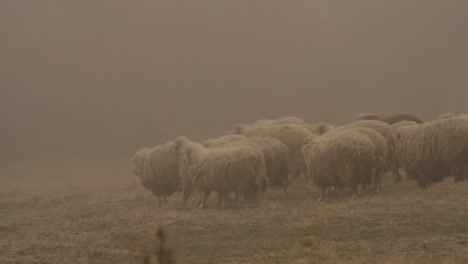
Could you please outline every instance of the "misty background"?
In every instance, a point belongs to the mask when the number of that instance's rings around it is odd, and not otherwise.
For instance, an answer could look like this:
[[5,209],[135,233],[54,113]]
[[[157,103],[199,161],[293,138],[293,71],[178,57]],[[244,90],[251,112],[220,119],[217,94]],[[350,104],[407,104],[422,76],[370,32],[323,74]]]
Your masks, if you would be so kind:
[[351,122],[359,112],[373,112],[383,116],[398,113],[412,113],[427,121],[447,111],[455,113],[468,112],[468,0],[387,0],[383,1],[365,0],[307,0],[165,1],[143,0],[44,0],[40,1],[1,0],[0,8],[0,157],[3,161],[22,160],[87,159],[129,158],[140,148],[158,145],[181,134],[197,141],[226,134],[234,123],[249,123],[259,119],[295,115],[311,123],[322,121],[337,124]]

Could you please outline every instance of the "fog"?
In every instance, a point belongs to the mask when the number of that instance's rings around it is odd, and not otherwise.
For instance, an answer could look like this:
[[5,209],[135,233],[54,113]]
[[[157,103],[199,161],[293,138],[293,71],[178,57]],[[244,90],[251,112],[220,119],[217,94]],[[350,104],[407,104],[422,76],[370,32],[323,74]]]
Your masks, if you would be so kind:
[[455,113],[468,112],[468,0],[451,0],[321,1],[247,0],[225,1],[216,0],[202,1],[45,0],[41,1],[3,0],[0,4],[0,158],[5,161],[21,160],[93,159],[127,158],[140,148],[158,145],[179,135],[200,140],[224,134],[236,123],[248,123],[258,119],[294,115],[311,122],[325,121],[335,124],[350,122],[359,112],[373,112],[383,116],[395,113],[412,113],[427,121],[449,111]]

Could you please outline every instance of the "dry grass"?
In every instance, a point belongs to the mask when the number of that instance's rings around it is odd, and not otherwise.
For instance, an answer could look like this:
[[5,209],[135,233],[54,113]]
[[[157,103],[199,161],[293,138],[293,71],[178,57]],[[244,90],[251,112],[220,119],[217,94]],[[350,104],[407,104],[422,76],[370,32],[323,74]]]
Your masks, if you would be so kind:
[[[61,165],[45,170],[34,167],[29,173],[27,167],[6,168],[0,177],[0,263],[157,263],[158,252],[166,252],[169,260],[173,259],[179,263],[429,263],[468,263],[468,181],[456,184],[449,180],[425,190],[418,188],[414,182],[408,181],[393,186],[389,177],[380,195],[365,193],[355,201],[349,201],[347,194],[342,201],[337,197],[330,197],[323,203],[316,203],[318,191],[299,181],[292,186],[290,199],[286,200],[280,189],[270,191],[263,206],[247,210],[230,208],[223,210],[214,209],[214,197],[209,199],[208,209],[183,208],[179,194],[169,198],[169,206],[158,208],[157,199],[140,187],[135,187],[133,178],[127,164],[107,162],[90,164]],[[161,233],[151,233],[158,227],[163,228],[167,237],[161,250]]]

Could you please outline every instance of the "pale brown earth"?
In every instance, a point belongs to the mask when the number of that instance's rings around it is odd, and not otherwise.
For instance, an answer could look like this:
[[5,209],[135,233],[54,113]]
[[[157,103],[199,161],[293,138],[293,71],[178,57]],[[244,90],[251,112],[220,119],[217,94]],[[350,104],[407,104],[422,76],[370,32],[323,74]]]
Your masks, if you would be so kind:
[[386,177],[381,194],[373,194],[370,189],[351,202],[347,192],[342,200],[337,196],[331,196],[321,203],[316,202],[318,190],[299,180],[292,185],[290,198],[286,200],[280,189],[269,190],[263,206],[245,210],[230,208],[223,210],[215,208],[215,197],[210,197],[207,209],[198,209],[193,205],[189,208],[182,207],[180,193],[169,198],[169,205],[158,209],[157,199],[137,184],[127,161],[107,161],[85,162],[68,161],[45,164],[20,163],[3,165],[0,180],[0,263],[141,263],[142,248],[151,248],[155,241],[150,233],[158,228],[163,228],[169,236],[169,249],[173,250],[178,263],[406,263],[468,263],[468,182],[455,183],[449,179],[426,190],[419,188],[411,179],[395,185]]

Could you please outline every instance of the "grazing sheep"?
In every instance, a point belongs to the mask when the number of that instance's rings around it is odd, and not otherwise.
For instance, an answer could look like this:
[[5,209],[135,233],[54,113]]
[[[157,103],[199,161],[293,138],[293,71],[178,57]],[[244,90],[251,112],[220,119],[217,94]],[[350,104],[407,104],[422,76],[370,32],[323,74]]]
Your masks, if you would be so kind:
[[255,202],[258,198],[262,196],[267,184],[266,171],[263,154],[259,149],[248,145],[228,146],[220,148],[207,148],[200,144],[191,141],[185,137],[178,137],[175,141],[177,146],[176,148],[181,160],[181,172],[183,180],[184,198],[185,203],[192,191],[192,186],[196,187],[201,193],[201,197],[200,208],[204,207],[207,196],[213,190],[218,193],[219,202],[225,207],[227,196],[232,190],[236,195],[237,204],[241,196],[246,198],[247,202]]
[[245,144],[257,147],[261,150],[264,156],[264,159],[267,172],[267,177],[271,186],[275,187],[279,186],[282,187],[286,197],[288,196],[287,188],[289,184],[289,171],[288,167],[289,161],[289,148],[280,141],[270,137],[256,137],[248,138],[242,135],[227,135],[215,139],[211,139],[204,142],[203,145],[208,148],[213,148]]
[[398,169],[400,167],[397,163],[395,155],[395,150],[396,136],[394,131],[391,126],[384,122],[376,120],[359,120],[345,126],[343,127],[365,127],[370,128],[376,131],[382,135],[387,141],[387,145],[386,164],[386,170],[390,170],[393,175],[394,181],[397,182],[401,181],[401,175]]
[[271,137],[255,137],[249,138],[241,135],[237,135],[243,137],[236,141],[232,141],[226,140],[234,135],[228,135],[216,139],[205,141],[203,145],[210,148],[231,145],[248,144],[259,148],[263,152],[267,173],[267,177],[271,187],[282,187],[285,195],[287,198],[288,194],[287,189],[290,183],[289,174],[289,148],[280,141]]
[[230,134],[240,134],[249,137],[271,137],[277,139],[287,146],[288,146],[289,150],[290,165],[289,168],[293,179],[297,177],[305,172],[305,166],[302,154],[301,153],[301,148],[305,138],[312,134],[310,131],[301,125],[293,125],[295,124],[282,125],[255,126],[236,124]]
[[415,178],[419,186],[426,188],[433,184],[443,180],[444,177],[452,176],[458,181],[468,178],[468,119],[463,117],[452,117],[454,118],[441,119],[418,125],[412,125],[400,126],[397,130],[397,140],[398,138],[397,150],[403,167],[411,177]]
[[361,133],[348,129],[350,130],[335,131],[320,136],[314,135],[307,138],[302,149],[306,163],[308,176],[320,189],[320,195],[318,200],[321,201],[324,195],[325,190],[333,186],[338,188],[351,187],[353,194],[353,200],[357,192],[357,188],[358,184],[367,185],[371,183],[375,170],[375,154],[376,152],[374,144],[369,137]]
[[401,121],[412,121],[418,123],[423,123],[423,121],[419,118],[414,115],[410,114],[396,114],[388,117],[382,118],[380,118],[377,114],[369,113],[362,113],[357,116],[356,120],[379,120],[391,125],[392,124],[397,123]]
[[401,168],[407,167],[406,165],[409,161],[405,160],[406,156],[406,132],[412,128],[407,126],[418,126],[419,124],[415,122],[411,121],[401,121],[399,122],[391,125],[391,126],[395,133],[396,138],[395,151],[395,157],[397,161],[397,163],[400,167]]
[[395,155],[396,161],[399,167],[405,171],[407,175],[407,177],[411,177],[407,170],[410,161],[406,159],[408,156],[406,152],[408,143],[409,144],[407,135],[411,131],[413,126],[418,126],[419,124],[415,122],[411,121],[402,121],[392,125],[391,124],[392,128],[395,132],[396,138],[395,151]]
[[285,195],[287,198],[288,193],[287,189],[289,185],[290,181],[289,176],[289,148],[285,144],[278,140],[271,137],[252,137],[247,140],[259,145],[263,152],[265,159],[265,163],[267,171],[267,177],[271,186],[274,187],[282,187]]
[[151,151],[151,149],[149,148],[143,148],[135,153],[135,154],[130,160],[130,161],[133,165],[133,174],[138,177],[136,178],[139,180],[139,184],[140,184],[146,188],[144,179],[145,179],[145,169],[144,165],[146,161],[146,159]]
[[376,164],[374,165],[375,171],[373,177],[374,186],[377,193],[380,191],[381,183],[381,175],[387,171],[387,167],[386,162],[388,153],[387,146],[387,140],[379,133],[373,129],[364,127],[343,126],[345,127],[339,127],[334,129],[333,131],[352,131],[360,133],[368,137],[373,143],[375,147],[375,160]]
[[181,189],[181,178],[179,174],[179,166],[177,153],[175,151],[175,146],[174,142],[168,142],[162,145],[157,146],[152,149],[144,149],[137,152],[131,161],[134,163],[134,172],[140,179],[142,186],[151,191],[154,195],[158,197],[160,208],[162,205],[161,199],[162,197],[167,204],[167,196]]

